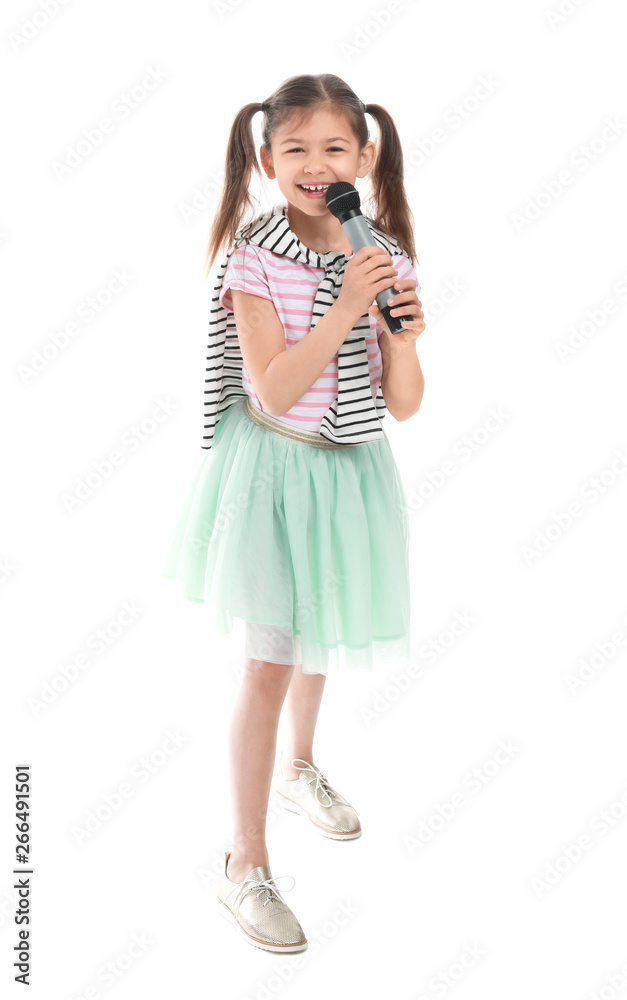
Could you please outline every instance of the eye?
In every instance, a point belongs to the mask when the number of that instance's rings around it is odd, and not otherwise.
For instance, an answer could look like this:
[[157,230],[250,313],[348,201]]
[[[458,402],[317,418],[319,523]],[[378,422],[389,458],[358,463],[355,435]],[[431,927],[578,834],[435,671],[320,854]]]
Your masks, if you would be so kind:
[[[343,152],[346,151],[342,148],[338,147],[329,147],[330,150]],[[289,153],[293,152],[302,151],[302,149],[297,147],[298,148],[294,148],[287,151]]]

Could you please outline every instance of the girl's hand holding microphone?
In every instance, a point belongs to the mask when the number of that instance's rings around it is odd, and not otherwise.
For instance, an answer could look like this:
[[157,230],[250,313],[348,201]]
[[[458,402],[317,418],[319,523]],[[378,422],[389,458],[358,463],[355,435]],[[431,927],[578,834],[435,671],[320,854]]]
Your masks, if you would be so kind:
[[[379,340],[384,336],[394,349],[412,344],[425,329],[425,323],[420,301],[415,292],[416,282],[412,279],[399,279],[391,257],[381,246],[368,246],[360,249],[347,261],[342,284],[337,301],[355,321],[366,312],[375,318],[384,331]],[[394,315],[411,315],[413,319],[403,322],[404,330],[397,334],[391,334],[384,317],[375,300],[378,293],[390,287],[398,289],[398,294],[389,299],[389,305],[394,301]],[[402,307],[396,312],[398,306]]]

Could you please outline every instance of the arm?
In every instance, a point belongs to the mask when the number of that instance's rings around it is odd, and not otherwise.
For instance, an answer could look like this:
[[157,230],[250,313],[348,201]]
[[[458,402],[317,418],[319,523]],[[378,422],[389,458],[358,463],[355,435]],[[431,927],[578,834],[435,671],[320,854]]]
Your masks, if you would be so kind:
[[425,381],[416,350],[415,341],[401,346],[387,345],[382,336],[379,342],[382,357],[383,369],[381,388],[387,408],[394,418],[399,421],[407,420],[417,412],[420,407],[424,393]]
[[243,360],[263,409],[272,416],[281,416],[289,410],[314,383],[336,354],[353,327],[354,319],[337,299],[305,337],[287,350],[284,330],[274,304],[269,300],[241,290],[232,289],[233,309]]
[[381,388],[387,409],[397,421],[407,420],[419,410],[423,398],[425,381],[416,351],[416,340],[425,328],[424,316],[421,303],[416,294],[417,280],[409,278],[399,280],[394,284],[399,293],[387,302],[393,306],[392,315],[408,315],[412,318],[403,324],[403,329],[399,334],[392,335],[376,302],[367,310],[377,321],[382,330],[379,339],[383,370]]

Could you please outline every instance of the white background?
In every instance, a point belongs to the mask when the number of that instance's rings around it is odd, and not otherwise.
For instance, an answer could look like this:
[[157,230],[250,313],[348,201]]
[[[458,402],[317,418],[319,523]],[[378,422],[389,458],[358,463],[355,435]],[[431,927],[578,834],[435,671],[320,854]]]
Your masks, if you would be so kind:
[[[1,274],[3,282],[1,615],[3,626],[3,760],[0,889],[0,973],[3,995],[23,995],[13,981],[14,765],[32,765],[32,996],[44,998],[215,996],[232,998],[374,996],[468,1000],[613,997],[627,986],[625,919],[627,800],[625,713],[627,407],[625,402],[626,212],[627,119],[623,5],[617,0],[561,4],[566,14],[551,24],[552,2],[402,2],[396,5],[252,3],[68,2],[46,19],[39,4],[12,1],[3,5]],[[269,800],[268,842],[273,875],[293,874],[297,886],[284,894],[311,941],[298,961],[245,945],[215,911],[215,886],[231,834],[226,734],[243,662],[243,631],[216,647],[202,605],[185,602],[160,573],[176,518],[202,454],[202,388],[209,296],[201,275],[206,235],[216,207],[228,130],[240,106],[267,98],[284,78],[302,72],[334,72],[363,99],[388,108],[402,137],[427,327],[417,345],[427,385],[420,413],[406,423],[385,422],[407,491],[411,536],[414,674],[406,680],[362,672],[328,677],[316,737],[316,762],[359,812],[365,835],[347,845],[325,840]],[[151,69],[164,75],[127,118],[60,177],[54,167]],[[23,374],[93,294],[102,294],[117,268],[132,278],[35,374]],[[63,500],[87,474],[145,420],[142,444],[72,511]],[[80,840],[87,818],[126,781],[133,795]],[[82,652],[90,662],[44,706],[41,695]],[[114,633],[124,602],[136,606],[137,618]],[[151,425],[150,415],[164,398],[174,405],[167,419]],[[175,753],[158,756],[170,731],[184,738]],[[89,637],[104,627],[107,651],[90,652]],[[457,637],[447,631],[459,613],[474,619]],[[139,958],[126,958],[135,934],[149,942]],[[143,784],[135,772],[153,754],[153,774]],[[108,962],[118,970],[113,986],[100,978]],[[269,204],[280,192],[266,180],[262,196]],[[567,681],[592,663],[576,692]],[[467,781],[476,767],[484,779],[478,792]],[[434,640],[442,654],[427,660],[424,645]],[[467,435],[474,448],[466,460],[459,444]]]

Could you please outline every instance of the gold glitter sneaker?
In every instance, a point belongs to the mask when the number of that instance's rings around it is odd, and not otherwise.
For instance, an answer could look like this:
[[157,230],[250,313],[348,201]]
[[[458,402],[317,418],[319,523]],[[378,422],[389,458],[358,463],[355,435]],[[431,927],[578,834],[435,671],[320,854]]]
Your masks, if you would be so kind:
[[[235,883],[226,874],[231,851],[226,851],[224,871],[218,884],[217,899],[220,912],[250,945],[272,952],[293,952],[307,950],[308,943],[302,927],[277,890],[274,879],[268,866],[259,866],[252,869],[243,881]],[[277,878],[292,878],[292,876],[277,876]]]
[[291,780],[280,777],[275,784],[275,789],[284,808],[305,818],[320,835],[337,840],[348,840],[360,837],[362,832],[358,816],[347,800],[331,787],[324,773],[313,765],[300,758],[294,758],[290,763],[301,772],[297,779]]

